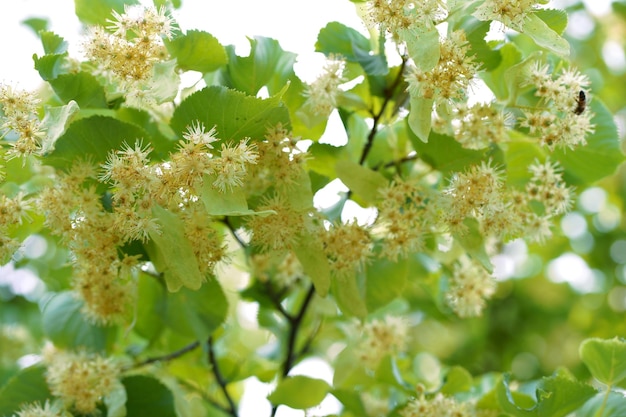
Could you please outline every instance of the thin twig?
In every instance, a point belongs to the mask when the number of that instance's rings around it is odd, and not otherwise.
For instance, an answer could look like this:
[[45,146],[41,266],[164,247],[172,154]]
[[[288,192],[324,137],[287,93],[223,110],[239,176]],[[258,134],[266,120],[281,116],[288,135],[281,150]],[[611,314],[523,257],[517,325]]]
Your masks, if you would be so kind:
[[286,357],[283,369],[282,375],[286,376],[292,368],[297,356],[295,350],[296,338],[300,328],[304,316],[315,292],[314,286],[311,285],[299,310],[290,324],[290,330],[288,338],[287,351]]
[[223,376],[219,368],[215,354],[214,349],[214,345],[213,338],[211,335],[208,340],[208,358],[211,365],[216,380],[221,389],[228,404],[228,407],[224,407],[224,411],[234,417],[238,417],[237,409],[234,402],[227,389],[228,382]]
[[408,59],[404,56],[402,56],[402,62],[398,74],[390,88],[386,90],[385,97],[380,109],[376,114],[372,114],[373,120],[373,125],[367,138],[367,141],[365,145],[359,161],[359,165],[363,165],[373,145],[374,139],[378,131],[378,125],[387,107],[394,95],[395,90],[400,84],[403,78],[405,67]]
[[230,410],[225,406],[221,404],[211,397],[205,392],[198,387],[185,380],[180,379],[176,382],[186,387],[199,395],[206,401],[214,407],[226,413],[230,413]]
[[280,314],[283,315],[291,324],[296,318],[288,312],[283,306],[280,300],[280,294],[277,294],[269,281],[266,281],[265,284],[268,296]]
[[174,352],[164,355],[156,357],[149,358],[141,362],[135,364],[127,369],[134,369],[158,362],[166,362],[177,358],[187,353],[196,349],[200,344],[199,340],[192,343]]
[[235,229],[231,223],[228,217],[224,217],[223,222],[228,228],[231,232],[233,236],[235,239],[243,249],[247,248],[247,243],[243,241],[239,235],[237,234]]

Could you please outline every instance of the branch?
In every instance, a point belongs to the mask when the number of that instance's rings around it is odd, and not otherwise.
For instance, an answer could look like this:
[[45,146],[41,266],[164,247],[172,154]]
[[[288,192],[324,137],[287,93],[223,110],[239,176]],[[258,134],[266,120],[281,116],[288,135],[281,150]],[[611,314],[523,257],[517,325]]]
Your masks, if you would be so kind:
[[378,125],[380,120],[392,98],[396,89],[400,84],[402,80],[406,64],[408,60],[404,54],[403,56],[399,71],[393,83],[390,88],[386,90],[385,98],[378,113],[372,114],[373,118],[373,125],[368,137],[359,161],[359,165],[363,165],[373,145],[373,142],[378,130]]
[[236,231],[230,222],[229,218],[228,217],[224,217],[223,222],[228,228],[231,232],[233,236],[235,239],[243,249],[246,249],[248,245],[246,244],[248,243],[244,242],[236,232]]
[[214,337],[210,336],[207,343],[208,347],[208,358],[211,365],[217,382],[221,389],[228,404],[228,407],[223,407],[224,411],[234,417],[238,417],[237,409],[232,398],[227,390],[227,386],[228,382],[222,375],[218,365],[214,350],[214,345],[213,338]]
[[135,364],[125,370],[134,369],[158,362],[164,362],[172,360],[184,355],[185,354],[196,349],[200,344],[199,340],[192,343],[174,352],[161,356],[149,358],[141,362]]
[[315,292],[314,286],[311,285],[300,308],[300,309],[290,322],[290,328],[288,340],[286,359],[283,368],[283,377],[287,375],[292,367],[296,359],[295,344],[297,335],[304,316]]

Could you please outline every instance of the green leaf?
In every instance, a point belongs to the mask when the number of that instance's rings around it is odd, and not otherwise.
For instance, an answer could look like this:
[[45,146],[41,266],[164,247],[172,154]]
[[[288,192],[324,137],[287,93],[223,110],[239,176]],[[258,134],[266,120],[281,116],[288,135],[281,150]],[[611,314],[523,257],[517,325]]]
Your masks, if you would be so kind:
[[624,156],[622,152],[617,130],[612,114],[598,98],[590,102],[590,108],[595,114],[591,122],[596,125],[595,132],[587,136],[587,144],[574,150],[555,150],[552,154],[555,160],[559,161],[565,171],[565,177],[568,182],[575,184],[579,183],[590,184],[605,177],[613,174],[624,160]]
[[306,409],[314,407],[321,403],[330,389],[330,387],[325,381],[300,375],[287,377],[279,382],[276,388],[268,397],[271,403],[275,405],[283,404],[295,409]]
[[222,140],[240,140],[248,137],[254,139],[261,139],[265,136],[268,126],[275,126],[280,123],[288,129],[290,124],[288,110],[280,103],[280,94],[263,100],[240,92],[217,86],[212,86],[197,92],[188,97],[179,105],[174,113],[171,124],[172,129],[180,136],[193,122],[198,121],[209,127],[216,126],[218,137]]
[[136,375],[123,378],[122,383],[126,391],[128,399],[126,405],[127,415],[135,417],[177,417],[175,409],[174,398],[172,393],[168,388],[155,378],[141,375]]
[[410,129],[415,136],[425,143],[428,142],[431,129],[432,119],[432,111],[434,100],[432,99],[427,99],[420,97],[410,97],[410,111],[408,117],[408,122]]
[[204,73],[215,71],[227,63],[228,59],[225,49],[214,36],[205,31],[193,30],[189,30],[185,35],[179,36],[171,41],[166,43],[167,48],[170,53],[176,59],[179,69],[198,71]]
[[356,272],[349,275],[339,275],[334,277],[331,281],[331,285],[333,296],[335,297],[337,304],[343,313],[347,315],[362,318],[367,315],[367,309],[364,298],[361,294],[361,290],[357,282]]
[[64,64],[65,58],[69,55],[66,53],[59,54],[50,54],[39,57],[35,54],[33,54],[34,67],[39,73],[42,79],[46,81],[57,78],[61,74],[65,72]]
[[332,54],[341,56],[349,61],[358,62],[357,56],[353,48],[356,47],[362,52],[371,50],[369,40],[358,31],[338,22],[330,22],[323,28],[319,32],[315,46],[316,52],[321,52],[328,56]]
[[545,152],[539,148],[536,143],[527,137],[521,134],[515,133],[512,137],[512,139],[506,146],[505,156],[507,169],[506,171],[507,177],[507,184],[519,187],[524,187],[527,182],[531,179],[532,175],[527,168],[536,160],[543,160],[545,157]]
[[468,16],[461,22],[461,28],[465,31],[467,39],[471,45],[470,53],[475,55],[476,59],[482,64],[483,69],[486,71],[491,71],[497,68],[500,64],[502,60],[502,56],[499,50],[493,50],[485,40],[486,35],[490,28],[491,21],[480,21],[472,16]]
[[[509,83],[510,78],[509,69],[513,67],[522,60],[522,54],[518,48],[512,43],[505,43],[499,50],[499,52],[501,59],[499,66],[490,71],[481,71],[480,76],[491,90],[499,101],[505,101],[512,97],[513,92]],[[513,88],[517,89],[517,84],[515,84]]]
[[46,337],[50,339],[57,347],[69,349],[85,348],[91,351],[105,351],[110,348],[114,340],[116,332],[116,327],[102,327],[88,322],[81,312],[83,301],[77,299],[71,291],[67,291],[49,295],[41,304],[43,330]]
[[39,18],[33,17],[34,18],[29,18],[22,21],[21,23],[28,27],[39,37],[41,32],[47,31],[48,27],[49,27],[49,23],[48,19],[43,18]]
[[413,133],[409,131],[409,138],[415,150],[420,158],[431,166],[445,175],[454,172],[459,172],[464,170],[469,166],[478,164],[490,158],[496,163],[502,162],[503,157],[499,148],[488,148],[481,150],[477,150],[465,149],[456,141],[452,137],[435,133],[431,133],[429,143],[422,143]]
[[464,225],[468,227],[463,234],[454,234],[455,239],[467,252],[471,257],[482,265],[489,273],[493,273],[493,267],[485,248],[485,244],[482,234],[481,236],[479,225],[477,220],[473,218],[465,218]]
[[536,404],[532,398],[528,395],[511,391],[509,384],[510,374],[505,374],[499,381],[496,387],[496,393],[498,402],[503,411],[517,417],[536,417]]
[[626,340],[616,337],[612,339],[589,338],[582,342],[579,349],[580,357],[587,367],[593,376],[601,382],[610,386],[613,386],[626,378]]
[[337,177],[353,192],[361,197],[367,202],[373,204],[379,197],[379,190],[388,185],[387,179],[379,173],[349,160],[337,160],[335,167]]
[[206,340],[225,320],[228,309],[228,301],[218,281],[214,277],[202,285],[199,290],[194,291],[184,288],[177,292],[168,294],[165,301],[165,320],[170,328],[179,334],[199,340]]
[[407,259],[401,259],[396,262],[391,261],[383,258],[384,259],[377,259],[366,266],[366,290],[365,297],[368,311],[373,311],[384,306],[398,297],[402,296],[408,277],[409,270]]
[[182,286],[196,290],[200,288],[204,279],[201,273],[192,247],[184,232],[184,225],[177,215],[155,204],[152,210],[152,214],[159,223],[161,227],[159,231],[149,230],[151,241],[145,246],[158,271],[164,274],[168,290],[176,293]]
[[65,133],[66,129],[73,120],[80,109],[75,101],[70,101],[67,105],[55,107],[44,106],[45,112],[44,110],[45,115],[42,121],[42,126],[46,132],[46,136],[42,142],[42,152],[46,154],[50,153],[54,148],[56,140]]
[[471,374],[464,368],[460,366],[454,366],[446,373],[444,385],[441,388],[440,393],[447,395],[452,395],[469,391],[472,387],[473,379]]
[[250,40],[250,55],[246,57],[240,57],[236,55],[234,47],[230,46],[225,49],[228,56],[228,66],[224,69],[223,74],[225,85],[253,96],[264,86],[271,84],[273,88],[271,94],[276,94],[278,90],[283,88],[289,78],[296,77],[293,73],[293,64],[295,60],[295,54],[284,51],[276,40],[265,37],[256,37]]
[[565,10],[555,9],[540,9],[535,11],[535,15],[545,22],[548,26],[558,34],[562,35],[566,28],[568,23],[568,15]]
[[144,130],[133,125],[123,122],[111,117],[101,116],[94,116],[78,120],[69,125],[66,131],[56,142],[52,152],[44,156],[43,163],[59,168],[68,169],[78,159],[88,159],[95,164],[104,163],[110,151],[121,149],[123,143],[133,144],[138,139],[143,139],[144,145],[150,143],[150,139]]
[[127,416],[127,411],[125,405],[127,401],[127,394],[125,388],[121,382],[116,382],[114,385],[113,390],[106,395],[103,400],[107,410],[107,417],[123,417]]
[[597,392],[594,388],[586,384],[577,381],[569,371],[562,369],[555,372],[552,376],[542,378],[537,388],[538,408],[538,417],[565,417],[580,407]]
[[119,13],[123,13],[125,4],[132,5],[139,4],[139,0],[74,0],[75,6],[75,11],[76,15],[83,24],[90,25],[96,25],[105,26],[109,25],[106,19],[111,19],[112,15],[111,11],[114,10]]
[[163,103],[173,101],[179,91],[180,79],[176,67],[176,60],[168,60],[170,61],[157,62],[153,67],[153,78],[150,84],[150,95],[155,98],[156,102],[160,104]]
[[440,49],[439,32],[435,26],[433,26],[425,30],[409,29],[403,29],[399,31],[400,38],[406,42],[409,55],[413,60],[415,64],[420,70],[425,72],[430,71],[439,63],[440,55]]
[[136,322],[133,329],[141,336],[150,341],[154,340],[161,332],[163,328],[163,321],[161,317],[158,313],[163,313],[158,306],[164,305],[166,298],[166,292],[163,285],[153,277],[141,272],[138,277]]
[[74,101],[82,108],[107,108],[107,104],[104,90],[95,77],[89,73],[80,71],[76,73],[60,74],[54,79],[49,80],[49,82],[55,92],[62,102],[67,103]]
[[561,56],[568,56],[570,52],[569,43],[556,32],[552,29],[538,16],[534,12],[526,15],[523,24],[523,33],[527,34],[536,42],[538,46],[545,48],[554,53]]
[[45,55],[52,54],[63,54],[67,52],[69,44],[64,39],[64,38],[58,35],[53,32],[48,31],[44,31],[38,34],[41,39]]
[[45,377],[46,368],[40,366],[32,366],[21,370],[15,375],[4,385],[0,391],[0,415],[5,416],[13,415],[18,410],[25,404],[37,402],[44,404],[47,400],[51,400],[54,398],[50,392]]
[[216,216],[240,216],[254,214],[254,211],[250,210],[247,203],[244,188],[238,187],[222,192],[217,188],[212,185],[215,178],[214,176],[204,175],[203,182],[200,192],[200,197],[209,215]]
[[330,288],[331,277],[330,274],[330,267],[321,243],[314,239],[300,239],[298,245],[293,248],[293,251],[300,262],[306,275],[308,275],[315,287],[316,293],[322,297],[326,296]]
[[[607,392],[603,393],[600,393],[595,396],[576,412],[576,417],[621,417],[626,416],[626,402],[622,393],[614,392]],[[600,415],[600,410],[602,411]]]

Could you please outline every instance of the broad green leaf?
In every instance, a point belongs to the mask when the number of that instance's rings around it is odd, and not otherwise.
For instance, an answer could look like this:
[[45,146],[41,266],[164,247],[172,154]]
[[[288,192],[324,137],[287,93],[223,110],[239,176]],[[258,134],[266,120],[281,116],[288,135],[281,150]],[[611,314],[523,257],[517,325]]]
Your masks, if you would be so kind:
[[46,400],[51,400],[54,398],[50,392],[45,377],[45,368],[41,366],[32,366],[21,370],[15,375],[4,385],[0,391],[0,415],[5,416],[9,416],[19,410],[23,404],[27,404],[37,402],[44,404]]
[[164,313],[160,307],[164,305],[166,298],[166,292],[164,286],[153,277],[141,272],[138,277],[136,322],[133,328],[139,335],[150,341],[154,340],[161,332],[163,328],[163,319]]
[[333,296],[335,297],[337,304],[344,314],[350,316],[355,316],[361,318],[367,316],[367,309],[363,295],[361,293],[361,289],[357,282],[356,272],[349,275],[340,275],[336,276],[331,279],[331,285]]
[[577,381],[571,373],[564,369],[556,371],[552,376],[542,378],[537,388],[538,410],[537,416],[541,417],[565,417],[580,407],[597,392],[592,386]]
[[501,57],[500,65],[490,71],[481,71],[479,75],[491,90],[499,101],[505,101],[511,97],[510,87],[508,83],[507,71],[522,60],[522,55],[519,49],[512,43],[506,43],[498,50]]
[[557,150],[552,153],[552,157],[560,163],[565,171],[565,177],[568,182],[575,184],[590,184],[614,173],[625,158],[622,152],[617,130],[612,114],[598,98],[590,103],[590,110],[596,113],[591,122],[596,125],[595,132],[587,136],[587,144],[573,150]]
[[111,347],[115,337],[116,327],[103,327],[90,323],[81,312],[83,301],[77,299],[73,293],[68,291],[52,294],[43,300],[40,307],[42,312],[42,324],[44,333],[58,348],[73,349],[84,348],[91,351],[104,351]]
[[535,12],[535,15],[545,22],[548,26],[558,34],[562,35],[566,28],[568,23],[568,15],[565,10],[555,9],[540,9]]
[[38,37],[43,32],[47,31],[49,26],[49,19],[32,17],[24,20],[20,23],[30,28]]
[[484,267],[489,273],[493,273],[493,267],[490,258],[486,251],[484,239],[480,232],[478,221],[472,218],[465,218],[464,225],[468,227],[463,234],[454,234],[455,239],[467,252],[470,256]]
[[228,309],[228,301],[219,283],[215,278],[211,278],[197,290],[192,290],[184,288],[177,292],[168,294],[165,301],[165,320],[172,330],[182,335],[201,340],[205,340],[224,322]]
[[184,234],[184,224],[177,215],[159,206],[154,206],[152,212],[155,219],[159,222],[160,230],[149,230],[151,240],[146,247],[152,261],[159,272],[163,272],[169,292],[176,292],[183,286],[195,290],[199,289],[204,281],[204,277],[201,273],[191,244]]
[[268,126],[275,126],[280,123],[288,129],[290,124],[288,111],[281,103],[279,95],[264,99],[248,96],[243,93],[222,87],[212,86],[197,92],[188,97],[179,105],[174,113],[171,124],[174,131],[180,135],[196,121],[203,123],[207,128],[216,126],[219,138],[226,141],[239,140],[249,138],[260,140],[265,136]]
[[353,43],[354,60],[359,63],[365,72],[367,74],[371,76],[383,76],[389,73],[389,69],[385,55],[381,54],[371,54],[370,49],[362,49],[357,42]]
[[464,392],[468,392],[472,387],[473,381],[472,375],[464,368],[460,366],[454,366],[448,370],[445,377],[444,384],[441,388],[440,392],[446,395],[452,395]]
[[98,25],[105,26],[109,25],[106,19],[111,19],[112,15],[111,11],[114,10],[119,13],[123,13],[125,4],[130,5],[139,4],[139,0],[74,0],[75,6],[75,13],[82,23],[88,25]]
[[349,61],[358,62],[354,49],[355,47],[362,52],[371,50],[369,40],[358,31],[338,22],[330,22],[323,28],[319,32],[315,46],[316,52],[321,52],[328,56],[332,54],[341,56]]
[[552,29],[538,16],[534,12],[526,15],[523,24],[523,32],[531,37],[539,46],[543,47],[556,54],[562,56],[568,56],[570,52],[569,43],[556,32]]
[[421,71],[426,72],[431,71],[439,63],[440,55],[440,47],[439,32],[434,25],[426,30],[404,29],[399,31],[400,38],[406,42],[409,55],[413,60],[415,64]]
[[153,66],[153,78],[150,84],[150,96],[155,98],[155,99],[158,104],[173,101],[179,91],[180,77],[177,72],[175,60],[168,60],[170,61],[158,62]]
[[58,54],[50,54],[39,57],[35,54],[33,55],[34,67],[39,73],[42,79],[46,81],[54,79],[66,71],[64,67],[64,62],[68,55],[68,52]]
[[383,357],[378,366],[375,373],[376,379],[379,383],[386,383],[404,390],[409,390],[409,392],[413,393],[414,387],[407,383],[403,378],[396,359],[388,354]]
[[278,383],[277,387],[268,397],[271,403],[277,405],[282,404],[295,409],[306,409],[314,407],[321,403],[331,388],[325,381],[300,375],[287,377]]
[[536,403],[531,397],[525,394],[511,391],[509,383],[509,375],[505,373],[497,384],[496,391],[497,399],[501,409],[507,413],[516,417],[533,417],[537,416],[536,409]]
[[431,129],[432,119],[432,114],[434,99],[427,99],[420,97],[411,97],[410,102],[410,111],[408,117],[408,124],[413,134],[421,141],[425,143],[428,142]]
[[300,239],[298,245],[292,249],[300,262],[306,275],[308,275],[315,287],[316,293],[322,297],[326,296],[330,288],[330,284],[331,280],[329,263],[323,251],[322,244],[314,239]]
[[499,148],[495,147],[478,150],[465,149],[456,141],[452,137],[435,133],[431,133],[429,143],[424,143],[417,138],[412,132],[408,131],[409,137],[414,148],[419,158],[444,174],[463,171],[469,166],[478,164],[491,158],[496,163],[501,163],[503,160],[503,156]]
[[62,102],[67,103],[74,101],[82,108],[107,108],[107,103],[104,90],[95,77],[89,73],[83,71],[75,73],[60,74],[55,78],[48,81],[55,92]]
[[373,311],[384,306],[398,297],[402,296],[408,277],[408,263],[405,259],[401,259],[396,262],[391,261],[387,259],[378,259],[366,265],[366,302],[368,311]]
[[216,216],[238,216],[254,214],[254,211],[250,210],[247,203],[244,188],[238,187],[222,192],[211,184],[215,180],[214,176],[204,175],[203,182],[200,192],[200,197],[209,215]]
[[337,177],[353,192],[361,197],[367,202],[372,204],[379,198],[379,190],[388,185],[387,179],[379,173],[368,168],[362,166],[355,162],[341,159],[337,161],[335,167]]
[[64,39],[64,38],[58,35],[53,32],[48,31],[44,31],[39,34],[43,47],[45,55],[52,54],[62,54],[68,51],[69,44]]
[[419,381],[425,385],[427,390],[433,390],[440,385],[442,369],[441,368],[441,364],[438,358],[433,354],[426,352],[421,352],[414,356],[412,366],[412,370],[414,375],[417,379]]
[[103,398],[103,402],[106,406],[107,412],[107,417],[127,417],[127,411],[125,405],[127,401],[127,394],[124,385],[119,381],[114,384],[113,390]]
[[135,375],[123,378],[122,381],[128,398],[126,404],[127,416],[140,417],[177,417],[175,409],[174,398],[171,391],[163,384],[155,378],[142,375]]
[[286,198],[286,202],[295,210],[307,210],[313,208],[313,195],[311,179],[308,173],[305,169],[301,168],[298,172],[297,177],[295,174],[293,178],[291,184],[290,182]]
[[626,378],[626,340],[616,337],[612,339],[589,338],[582,342],[579,349],[580,357],[587,367],[593,376],[601,382],[610,386],[613,386]]
[[246,57],[237,56],[233,46],[226,47],[226,52],[228,56],[228,65],[222,72],[226,86],[243,92],[254,97],[263,86],[268,86],[268,91],[271,87],[270,94],[276,94],[284,87],[288,80],[294,78],[293,67],[295,60],[295,54],[283,50],[277,40],[265,37],[249,38],[250,46],[250,55]]
[[307,168],[327,177],[331,179],[336,178],[335,166],[338,160],[345,159],[347,156],[346,146],[339,147],[324,143],[313,143],[307,152],[312,156],[307,162]]
[[73,120],[80,109],[75,101],[70,101],[67,105],[56,107],[45,106],[45,115],[42,121],[42,125],[47,133],[45,138],[42,142],[42,151],[45,155],[54,149],[54,145],[57,139],[65,133],[66,129]]
[[516,131],[511,140],[506,146],[505,156],[507,169],[506,172],[508,184],[519,187],[524,187],[527,182],[531,179],[532,175],[527,168],[536,160],[542,161],[545,157],[545,154],[532,140]]
[[69,125],[66,131],[56,142],[53,151],[43,157],[44,164],[59,168],[68,169],[76,160],[87,159],[96,164],[104,163],[109,153],[114,150],[119,150],[124,143],[133,145],[136,140],[142,140],[144,145],[149,143],[150,139],[144,130],[133,125],[122,122],[112,117],[100,116],[94,116],[78,120]]
[[172,57],[176,58],[178,67],[184,70],[189,70],[198,71],[204,73],[215,71],[228,62],[228,58],[225,49],[214,36],[205,31],[193,30],[189,30],[185,35],[179,36],[169,42],[166,42],[166,46]]
[[497,68],[500,64],[502,60],[502,56],[499,50],[493,50],[485,40],[485,37],[490,28],[490,21],[480,21],[472,16],[467,16],[461,24],[461,28],[465,31],[467,39],[469,42],[471,47],[469,52],[474,55],[478,62],[480,62],[485,71],[491,71]]
[[604,393],[599,393],[590,400],[576,412],[575,417],[621,417],[626,416],[626,402],[622,393],[614,392],[602,392]]
[[350,411],[356,416],[363,416],[367,415],[367,411],[366,411],[361,398],[361,393],[353,389],[332,389],[331,394],[339,400],[346,410]]

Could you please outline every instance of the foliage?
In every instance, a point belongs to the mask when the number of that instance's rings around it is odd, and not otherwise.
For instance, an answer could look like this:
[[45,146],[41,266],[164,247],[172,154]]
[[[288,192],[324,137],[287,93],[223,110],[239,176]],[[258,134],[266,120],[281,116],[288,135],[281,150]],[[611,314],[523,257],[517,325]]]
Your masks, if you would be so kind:
[[[567,38],[567,18],[583,9],[550,9],[533,0],[352,1],[368,29],[368,36],[337,21],[322,27],[314,48],[328,59],[318,78],[307,84],[294,70],[296,54],[283,50],[277,39],[250,38],[250,54],[242,56],[208,32],[179,27],[170,14],[182,2],[155,0],[153,8],[122,0],[76,1],[76,14],[86,27],[83,62],[69,55],[67,41],[47,30],[47,22],[34,19],[25,22],[38,32],[45,54],[32,58],[46,86],[35,94],[0,84],[2,182],[0,189],[0,241],[2,309],[0,313],[0,414],[8,416],[145,416],[238,415],[239,404],[250,377],[272,385],[270,416],[284,407],[313,411],[329,395],[341,402],[340,416],[624,416],[626,345],[624,335],[626,240],[619,225],[623,194],[620,165],[623,159],[613,113],[623,112],[622,85],[597,60],[605,34],[599,21],[587,37]],[[293,368],[311,357],[332,365],[332,380],[300,374]],[[348,140],[343,146],[326,142],[324,134],[329,116],[341,118]],[[316,202],[340,181],[348,189],[333,204]],[[43,284],[41,292],[18,292],[18,274]],[[624,27],[624,6],[617,1],[612,24]],[[373,220],[353,219],[356,205],[372,210]],[[181,88],[182,74],[198,77],[192,88]],[[254,318],[239,313],[248,304],[257,308]],[[476,101],[476,90],[484,92],[489,99]]]

